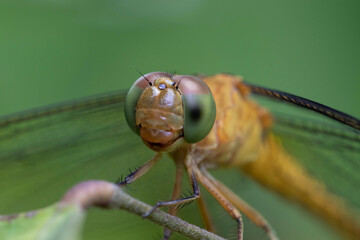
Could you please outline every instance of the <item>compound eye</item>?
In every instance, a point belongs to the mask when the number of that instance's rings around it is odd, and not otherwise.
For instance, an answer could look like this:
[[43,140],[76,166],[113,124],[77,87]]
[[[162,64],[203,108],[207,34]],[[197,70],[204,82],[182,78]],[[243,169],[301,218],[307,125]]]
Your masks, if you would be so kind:
[[175,76],[174,79],[178,84],[178,88],[182,95],[183,104],[184,108],[184,138],[186,142],[191,143],[195,143],[200,141],[208,135],[214,124],[215,120],[216,112],[216,108],[214,99],[210,89],[205,82],[198,78],[193,76]]
[[137,79],[129,90],[126,96],[125,101],[125,114],[126,120],[129,126],[135,133],[139,134],[139,129],[137,125],[136,126],[136,121],[135,116],[137,104],[144,90],[149,87],[153,86],[156,79],[169,76],[169,74],[168,73],[158,72],[154,72],[143,75],[138,79]]

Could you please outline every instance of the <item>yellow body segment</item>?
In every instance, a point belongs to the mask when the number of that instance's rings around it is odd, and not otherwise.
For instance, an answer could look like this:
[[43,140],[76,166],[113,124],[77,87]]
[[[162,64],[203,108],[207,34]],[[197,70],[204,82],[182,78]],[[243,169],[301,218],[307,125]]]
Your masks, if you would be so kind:
[[272,118],[268,112],[248,98],[249,91],[241,82],[242,78],[224,74],[219,74],[209,77],[203,77],[214,95],[217,111],[215,124],[208,136],[196,145],[196,156],[198,156],[199,162],[207,167],[237,167],[255,180],[288,198],[296,201],[322,217],[331,224],[339,229],[352,239],[357,239],[360,235],[360,227],[351,216],[344,202],[340,199],[326,190],[325,186],[309,175],[296,159],[286,152],[277,138],[270,133]]
[[205,139],[196,144],[196,149],[200,158],[207,162],[203,164],[212,164],[216,167],[227,167],[240,166],[246,163],[255,161],[259,157],[266,133],[271,124],[271,115],[265,109],[260,107],[254,102],[247,98],[249,91],[241,83],[242,78],[224,74],[220,74],[209,77],[202,78],[209,86],[213,94],[216,105],[216,117],[214,125],[212,129]]

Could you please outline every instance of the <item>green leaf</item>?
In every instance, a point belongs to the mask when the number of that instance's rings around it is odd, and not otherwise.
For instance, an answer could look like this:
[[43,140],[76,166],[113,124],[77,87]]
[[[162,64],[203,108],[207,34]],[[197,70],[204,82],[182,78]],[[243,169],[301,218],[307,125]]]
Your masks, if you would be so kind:
[[33,240],[76,240],[80,239],[83,222],[85,218],[85,213],[79,206],[73,205],[63,205],[55,204],[48,207],[38,210],[30,212],[22,213],[15,215],[0,216],[0,225],[1,239]]

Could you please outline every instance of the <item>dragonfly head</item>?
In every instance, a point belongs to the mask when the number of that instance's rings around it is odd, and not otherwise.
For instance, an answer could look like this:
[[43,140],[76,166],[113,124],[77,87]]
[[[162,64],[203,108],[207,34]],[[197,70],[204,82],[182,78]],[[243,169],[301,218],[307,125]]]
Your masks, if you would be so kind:
[[205,138],[210,131],[214,123],[216,114],[214,98],[207,84],[197,77],[184,75],[172,75],[168,73],[160,72],[153,72],[142,76],[133,84],[128,93],[125,100],[125,114],[127,122],[131,129],[141,136],[142,139],[147,146],[156,151],[171,152],[185,143],[195,143]]

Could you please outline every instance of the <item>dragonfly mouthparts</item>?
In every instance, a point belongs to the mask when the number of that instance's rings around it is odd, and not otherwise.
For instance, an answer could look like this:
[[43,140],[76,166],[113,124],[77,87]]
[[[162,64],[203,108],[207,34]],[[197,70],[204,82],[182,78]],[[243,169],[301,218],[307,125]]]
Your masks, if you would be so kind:
[[150,148],[155,151],[167,151],[171,148],[172,149],[177,146],[179,145],[176,143],[183,139],[183,131],[181,130],[172,130],[174,129],[164,130],[154,129],[145,127],[141,127],[140,130],[140,135],[144,143]]

